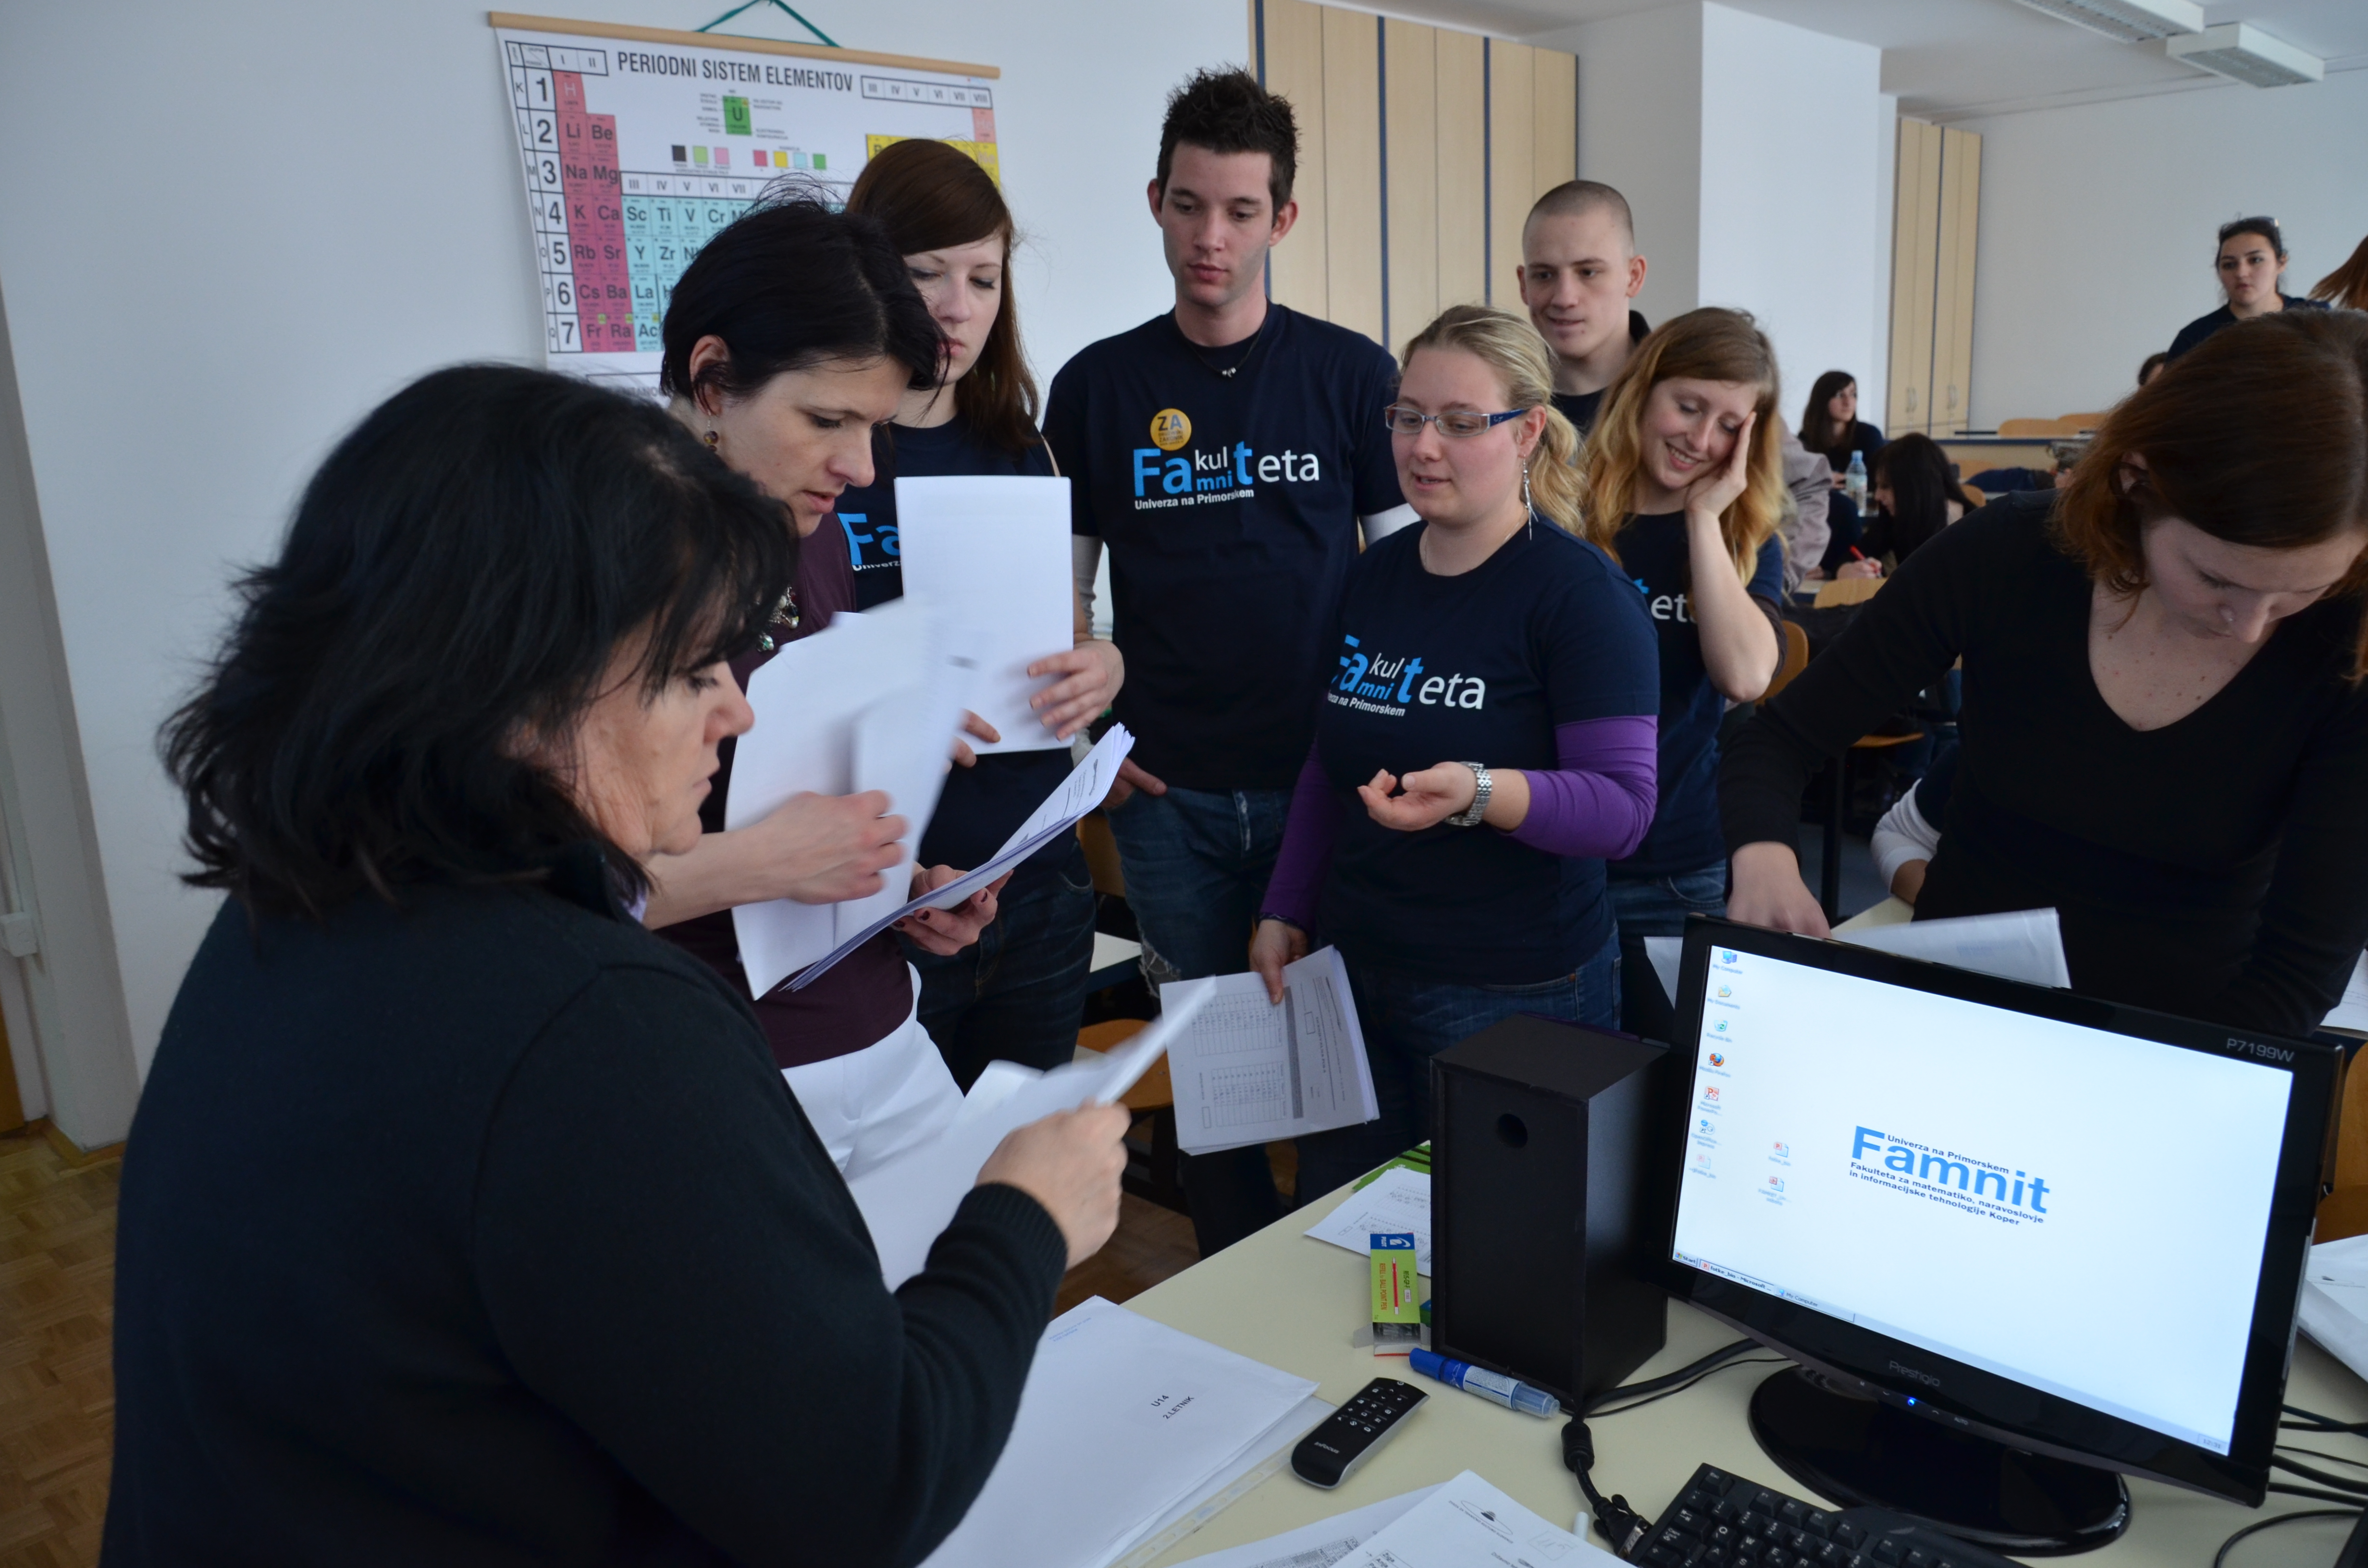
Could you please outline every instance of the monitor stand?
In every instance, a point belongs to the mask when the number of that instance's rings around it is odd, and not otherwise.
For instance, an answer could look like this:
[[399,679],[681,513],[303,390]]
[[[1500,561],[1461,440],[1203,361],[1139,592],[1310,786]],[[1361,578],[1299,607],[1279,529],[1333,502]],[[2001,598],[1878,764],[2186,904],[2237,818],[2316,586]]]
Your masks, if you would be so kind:
[[1869,1398],[1842,1392],[1806,1369],[1790,1368],[1767,1378],[1755,1391],[1748,1408],[1751,1429],[1760,1446],[1794,1481],[1844,1506],[1872,1505],[1918,1517],[1958,1537],[2012,1556],[2062,1555],[2100,1547],[2122,1536],[2129,1522],[2129,1495],[2119,1474],[2063,1460],[2024,1452],[1995,1440],[1956,1432]]

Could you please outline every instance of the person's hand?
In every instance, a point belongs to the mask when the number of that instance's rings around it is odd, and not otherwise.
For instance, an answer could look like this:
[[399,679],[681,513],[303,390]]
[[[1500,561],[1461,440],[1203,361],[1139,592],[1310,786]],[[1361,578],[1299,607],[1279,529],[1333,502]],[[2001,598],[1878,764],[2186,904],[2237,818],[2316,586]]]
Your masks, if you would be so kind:
[[[1002,738],[997,729],[975,712],[965,710],[960,733],[991,744],[998,743]],[[966,767],[975,767],[977,755],[969,744],[958,736],[952,747],[952,759],[956,765]]]
[[1686,511],[1719,518],[1741,496],[1748,484],[1748,464],[1757,411],[1747,415],[1736,436],[1736,442],[1727,462],[1696,476],[1684,492]]
[[1397,779],[1383,769],[1358,790],[1372,821],[1403,833],[1425,830],[1469,808],[1477,795],[1477,780],[1474,771],[1459,762],[1441,763]]
[[842,797],[799,793],[741,834],[765,899],[784,898],[809,904],[833,903],[866,896],[888,885],[881,873],[903,858],[898,843],[907,830],[905,819],[886,814],[891,801],[884,792],[875,790]]
[[[949,956],[974,943],[999,914],[998,893],[1011,878],[1008,872],[948,910],[924,909],[894,924],[894,928],[933,955]],[[916,869],[912,878],[910,897],[918,898],[958,879],[963,873],[943,865]]]
[[1104,810],[1110,810],[1121,805],[1138,790],[1156,797],[1167,793],[1167,787],[1164,781],[1142,768],[1130,757],[1121,763],[1118,778],[1102,803]]
[[1930,860],[1922,858],[1914,858],[1902,863],[1892,877],[1889,890],[1894,896],[1911,905],[1915,903],[1925,881]]
[[1058,675],[1064,677],[1030,698],[1030,705],[1058,739],[1066,740],[1084,728],[1109,707],[1123,682],[1123,657],[1114,642],[1087,637],[1068,652],[1053,654],[1028,666],[1028,676]]
[[1837,576],[1842,578],[1880,578],[1883,574],[1883,568],[1880,560],[1861,557],[1843,563],[1839,567]]
[[1820,565],[1804,570],[1801,579],[1804,583],[1827,581],[1827,574],[1824,568]]
[[1307,933],[1283,921],[1265,918],[1258,923],[1248,951],[1249,969],[1264,978],[1270,1002],[1280,1005],[1284,995],[1284,966],[1306,956],[1309,949]]
[[1790,846],[1771,840],[1741,846],[1733,856],[1727,917],[1746,924],[1822,937],[1831,934],[1824,911],[1801,878],[1797,858]]
[[980,1170],[976,1186],[1000,1182],[1019,1188],[1042,1205],[1058,1227],[1068,1248],[1067,1267],[1073,1268],[1097,1253],[1115,1231],[1120,1210],[1120,1179],[1127,1164],[1123,1139],[1133,1119],[1125,1106],[1113,1104],[1056,1113],[1008,1133]]

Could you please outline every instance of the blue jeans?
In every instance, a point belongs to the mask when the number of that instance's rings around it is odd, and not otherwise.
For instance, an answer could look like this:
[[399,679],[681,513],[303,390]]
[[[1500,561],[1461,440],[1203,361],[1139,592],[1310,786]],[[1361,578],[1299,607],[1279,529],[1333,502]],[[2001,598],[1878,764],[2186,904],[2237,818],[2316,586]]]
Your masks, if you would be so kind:
[[917,1017],[965,1092],[991,1060],[1007,1060],[1044,1070],[1069,1062],[1074,1056],[1092,960],[1096,900],[1083,850],[1072,835],[1065,850],[1049,868],[1030,860],[1007,887],[996,918],[974,945],[949,957],[931,954],[900,937],[906,955],[922,978]]
[[1573,972],[1543,983],[1518,985],[1472,985],[1410,975],[1399,968],[1344,957],[1374,1081],[1380,1117],[1372,1122],[1300,1139],[1299,1194],[1304,1202],[1326,1193],[1431,1137],[1430,1058],[1497,1023],[1521,1013],[1611,1028],[1618,1013],[1619,938],[1613,935]]
[[1645,937],[1680,937],[1688,915],[1724,915],[1728,885],[1728,869],[1723,861],[1696,871],[1658,878],[1608,878],[1608,890],[1618,929],[1622,965],[1620,1028],[1648,1040],[1671,1044],[1676,1025],[1674,1008],[1645,953]]
[[[1152,983],[1245,971],[1257,915],[1281,845],[1290,798],[1289,790],[1212,791],[1172,787],[1161,797],[1139,791],[1108,815],[1124,869],[1128,901],[1144,942],[1145,977]],[[1207,1257],[1280,1218],[1284,1209],[1262,1145],[1180,1159],[1181,1175],[1201,1256]]]

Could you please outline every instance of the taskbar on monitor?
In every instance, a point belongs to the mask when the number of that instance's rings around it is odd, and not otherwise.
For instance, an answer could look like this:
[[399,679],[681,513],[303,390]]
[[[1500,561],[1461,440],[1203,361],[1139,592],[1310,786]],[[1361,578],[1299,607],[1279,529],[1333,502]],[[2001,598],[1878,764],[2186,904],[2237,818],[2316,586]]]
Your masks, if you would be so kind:
[[[1834,1319],[1958,1361],[2002,1379],[2087,1407],[2224,1457],[2230,1453],[2228,1431],[2212,1434],[2186,1426],[2009,1365],[1996,1359],[1849,1310],[1718,1262],[1673,1248],[1671,1256],[1676,1262]],[[2233,1427],[2235,1400],[2231,1399],[2230,1421]]]

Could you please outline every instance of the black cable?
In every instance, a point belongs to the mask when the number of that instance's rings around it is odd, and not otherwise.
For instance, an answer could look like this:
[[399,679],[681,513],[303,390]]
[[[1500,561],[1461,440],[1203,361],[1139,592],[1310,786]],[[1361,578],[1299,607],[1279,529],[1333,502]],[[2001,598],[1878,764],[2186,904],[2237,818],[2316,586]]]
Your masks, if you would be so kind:
[[2348,1505],[2355,1510],[2362,1508],[2363,1500],[2360,1495],[2312,1487],[2292,1485],[2271,1481],[2264,1487],[2267,1492]]
[[2223,1568],[2231,1551],[2242,1540],[2260,1531],[2298,1521],[2317,1518],[2352,1516],[2361,1510],[2338,1508],[2297,1511],[2284,1514],[2253,1523],[2236,1531],[2225,1540],[2213,1561],[2213,1568]]
[[2319,1450],[2282,1444],[2275,1446],[2279,1451],[2303,1454],[2362,1469],[2368,1469],[2368,1460],[2351,1459]]
[[1758,1341],[1747,1338],[1732,1342],[1686,1366],[1669,1373],[1602,1392],[1587,1402],[1582,1414],[1592,1415],[1611,1402],[1671,1388],[1761,1346]]
[[2282,1429],[2368,1435],[2368,1422],[2345,1422],[2290,1404],[2285,1404],[2281,1406],[2284,1414],[2303,1417],[2303,1421],[2281,1421]]
[[2338,1475],[2273,1454],[2270,1461],[2271,1466],[2336,1489],[2342,1493],[2361,1494],[2364,1506],[2368,1506],[2368,1482]]
[[1582,1416],[1574,1416],[1565,1426],[1562,1437],[1565,1465],[1574,1473],[1589,1505],[1595,1528],[1606,1538],[1614,1555],[1623,1560],[1647,1531],[1650,1522],[1619,1494],[1605,1499],[1592,1482],[1590,1473],[1595,1459],[1591,1435]]
[[1734,1367],[1755,1365],[1786,1365],[1789,1358],[1779,1357],[1740,1358],[1703,1371],[1683,1383],[1610,1409],[1590,1409],[1588,1415],[1600,1416],[1616,1415],[1685,1392],[1709,1377]]

